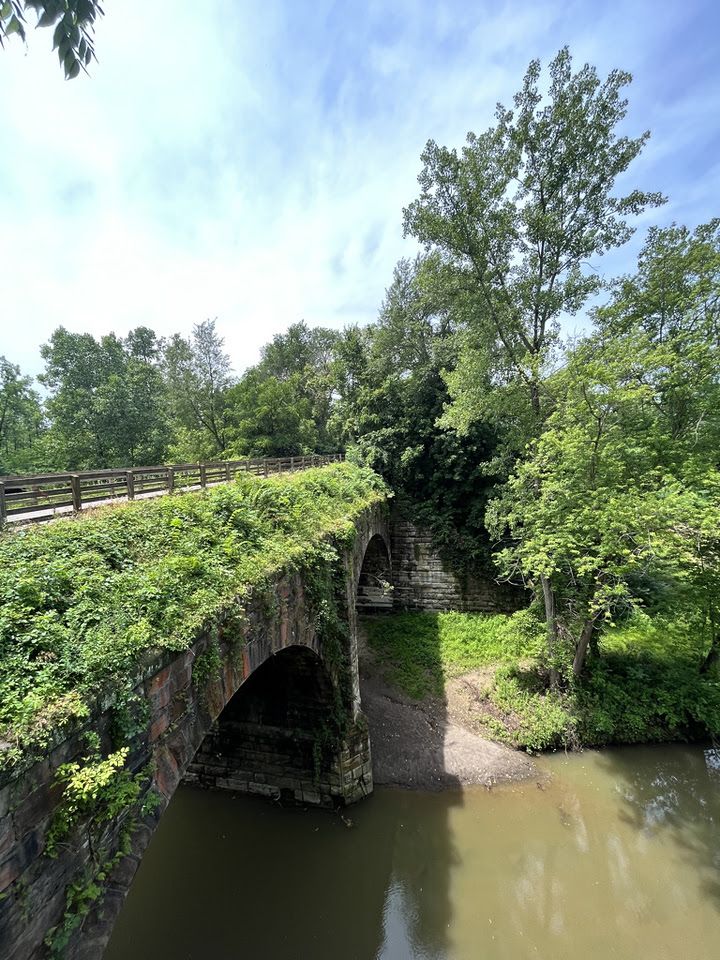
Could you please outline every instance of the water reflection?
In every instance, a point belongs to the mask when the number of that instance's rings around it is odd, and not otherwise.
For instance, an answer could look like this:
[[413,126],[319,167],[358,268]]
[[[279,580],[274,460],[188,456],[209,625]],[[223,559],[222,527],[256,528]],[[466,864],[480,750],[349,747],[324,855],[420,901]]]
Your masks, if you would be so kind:
[[635,750],[627,748],[609,751],[600,755],[603,767],[616,782],[623,801],[619,816],[645,840],[673,844],[696,875],[704,894],[716,911],[720,911],[720,792],[720,751],[715,748],[702,749],[678,746],[671,748],[659,746]]
[[342,817],[324,812],[291,810],[190,787],[181,787],[159,826],[117,924],[105,958],[109,960],[169,957],[204,958],[269,958],[287,960],[302,958],[364,960],[406,957],[441,958],[447,956],[446,935],[450,925],[448,877],[454,858],[446,845],[447,803],[435,796],[418,819],[410,794],[387,792]]
[[720,940],[720,791],[714,766],[708,765],[701,749],[681,746],[619,750],[542,761],[551,776],[543,790],[533,783],[498,789],[430,794],[383,790],[342,817],[284,809],[183,787],[168,809],[143,863],[107,953],[108,960],[241,960],[522,960],[539,957],[548,960],[637,960],[714,960]]

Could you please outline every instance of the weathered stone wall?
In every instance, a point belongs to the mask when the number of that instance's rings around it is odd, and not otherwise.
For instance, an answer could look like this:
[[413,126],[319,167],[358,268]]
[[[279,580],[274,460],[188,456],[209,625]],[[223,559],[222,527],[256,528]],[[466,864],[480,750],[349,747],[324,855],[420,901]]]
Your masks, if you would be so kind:
[[[247,603],[241,619],[234,615],[181,654],[168,653],[150,660],[138,674],[134,691],[145,712],[136,732],[122,743],[130,749],[129,770],[147,772],[146,788],[159,798],[157,806],[134,821],[129,852],[119,861],[104,888],[102,897],[71,936],[65,954],[69,959],[94,960],[100,958],[141,857],[163,811],[215,721],[248,678],[272,656],[294,646],[304,647],[322,662],[325,654],[308,606],[301,575],[280,575],[272,588]],[[93,869],[93,844],[98,844],[86,824],[75,832],[52,859],[45,854],[48,829],[63,797],[55,779],[59,765],[86,756],[88,732],[99,735],[103,755],[118,747],[112,703],[99,701],[90,721],[56,741],[42,761],[0,778],[0,956],[5,960],[35,960],[48,954],[43,942],[49,930],[64,920],[69,885],[87,880]],[[341,559],[345,573],[344,614],[350,627],[344,661],[350,693],[348,734],[336,757],[327,781],[333,802],[352,802],[372,790],[367,733],[360,710],[355,599],[358,577],[366,546],[374,535],[388,536],[386,508],[377,506],[359,520],[357,539]],[[196,666],[211,647],[217,648],[222,666],[215,675],[198,684]],[[117,851],[120,824],[111,824],[102,837],[102,846]],[[315,800],[308,785],[300,784],[303,803]],[[333,683],[338,679],[332,666],[326,664]],[[328,798],[317,790],[318,803]]]
[[185,779],[208,787],[265,796],[283,802],[306,803],[330,807],[360,799],[372,790],[372,772],[367,731],[360,720],[345,724],[346,717],[337,715],[338,706],[332,681],[324,665],[307,648],[291,647],[282,653],[271,657],[235,695],[217,720],[192,761]]
[[497,583],[489,578],[459,575],[443,560],[430,532],[409,519],[407,510],[401,507],[394,507],[391,517],[391,533],[393,604],[396,610],[452,610],[494,613],[511,611],[525,605],[524,591]]
[[328,765],[320,759],[320,769],[315,769],[317,742],[308,731],[248,723],[222,722],[206,737],[185,778],[202,786],[261,796],[286,802],[333,807],[340,803],[352,803],[369,795],[372,790],[372,767],[367,730],[363,725],[355,725],[345,738],[340,753],[333,756]]

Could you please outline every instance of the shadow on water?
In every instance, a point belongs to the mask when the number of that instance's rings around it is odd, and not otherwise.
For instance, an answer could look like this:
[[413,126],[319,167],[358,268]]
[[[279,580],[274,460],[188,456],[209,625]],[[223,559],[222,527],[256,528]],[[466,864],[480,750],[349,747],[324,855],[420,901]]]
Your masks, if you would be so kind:
[[432,797],[423,806],[422,829],[414,809],[404,816],[407,798],[385,791],[340,816],[313,810],[303,811],[275,807],[261,800],[238,798],[189,786],[180,788],[163,818],[131,890],[105,957],[109,960],[156,960],[160,957],[224,960],[248,958],[335,960],[401,960],[447,957],[449,851],[438,829],[445,826],[445,806]]
[[[464,805],[460,780],[448,770],[446,748],[447,703],[442,695],[435,696],[429,716],[383,684],[369,695],[372,674],[377,681],[376,669],[361,656],[363,707],[370,724],[377,794],[371,802],[391,814],[387,823],[393,839],[380,889],[383,890],[382,945],[378,953],[365,956],[385,960],[440,960],[451,955],[453,912],[450,889],[452,869],[460,864],[460,855],[453,842],[450,821],[453,809]],[[361,612],[381,617],[405,634],[404,641],[412,650],[412,659],[427,676],[433,688],[442,689],[443,673],[440,652],[439,622],[436,614],[425,615],[422,636],[412,635],[405,626],[402,615],[365,608]],[[385,794],[386,784],[396,785],[406,780],[422,788],[420,793],[405,789]],[[377,923],[368,915],[367,923]],[[427,789],[433,783],[434,793]]]
[[[301,960],[441,960],[451,955],[452,909],[450,895],[451,871],[458,861],[449,822],[452,807],[463,804],[462,793],[419,793],[378,788],[372,797],[338,813],[284,807],[270,802],[182,785],[167,809],[145,855],[105,955],[106,960],[148,960],[171,956],[175,960]],[[370,715],[372,748],[380,758],[386,745],[403,734],[391,726],[374,726]],[[426,637],[423,649],[428,670],[440,670],[439,648],[429,649]],[[442,766],[443,730],[435,728],[435,760]],[[440,729],[445,721],[441,704],[433,723]],[[422,736],[414,741],[419,763],[423,749]],[[444,787],[460,785],[445,775]]]
[[696,747],[675,745],[670,749],[662,745],[643,747],[624,747],[602,751],[600,765],[615,782],[621,797],[619,816],[622,822],[631,827],[642,837],[655,842],[670,841],[692,870],[707,901],[720,913],[720,845],[717,838],[720,825],[720,749],[709,745],[703,750]]

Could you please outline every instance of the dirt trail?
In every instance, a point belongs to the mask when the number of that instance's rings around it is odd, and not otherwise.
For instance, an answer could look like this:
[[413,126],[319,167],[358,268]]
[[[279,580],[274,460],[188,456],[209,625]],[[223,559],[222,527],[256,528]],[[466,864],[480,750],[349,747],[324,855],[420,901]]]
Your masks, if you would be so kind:
[[361,639],[360,658],[362,708],[369,722],[375,783],[418,789],[444,789],[472,784],[490,786],[497,783],[538,777],[537,768],[527,756],[479,735],[473,728],[473,704],[480,695],[487,676],[482,670],[453,680],[447,686],[445,699],[428,699],[418,702],[389,686],[383,679],[365,642]]

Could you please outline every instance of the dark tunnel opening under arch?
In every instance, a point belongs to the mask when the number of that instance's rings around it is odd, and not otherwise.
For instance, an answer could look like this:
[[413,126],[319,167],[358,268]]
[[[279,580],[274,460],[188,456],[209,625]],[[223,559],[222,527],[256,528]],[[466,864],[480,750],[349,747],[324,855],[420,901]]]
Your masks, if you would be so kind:
[[333,681],[322,659],[309,647],[294,644],[272,655],[251,674],[227,704],[195,756],[186,779],[211,787],[241,791],[291,803],[335,804],[334,794],[339,788],[337,766],[339,734]]
[[387,543],[382,535],[376,534],[370,539],[365,552],[359,575],[356,599],[356,609],[361,613],[389,611],[393,609],[392,571],[390,555]]

